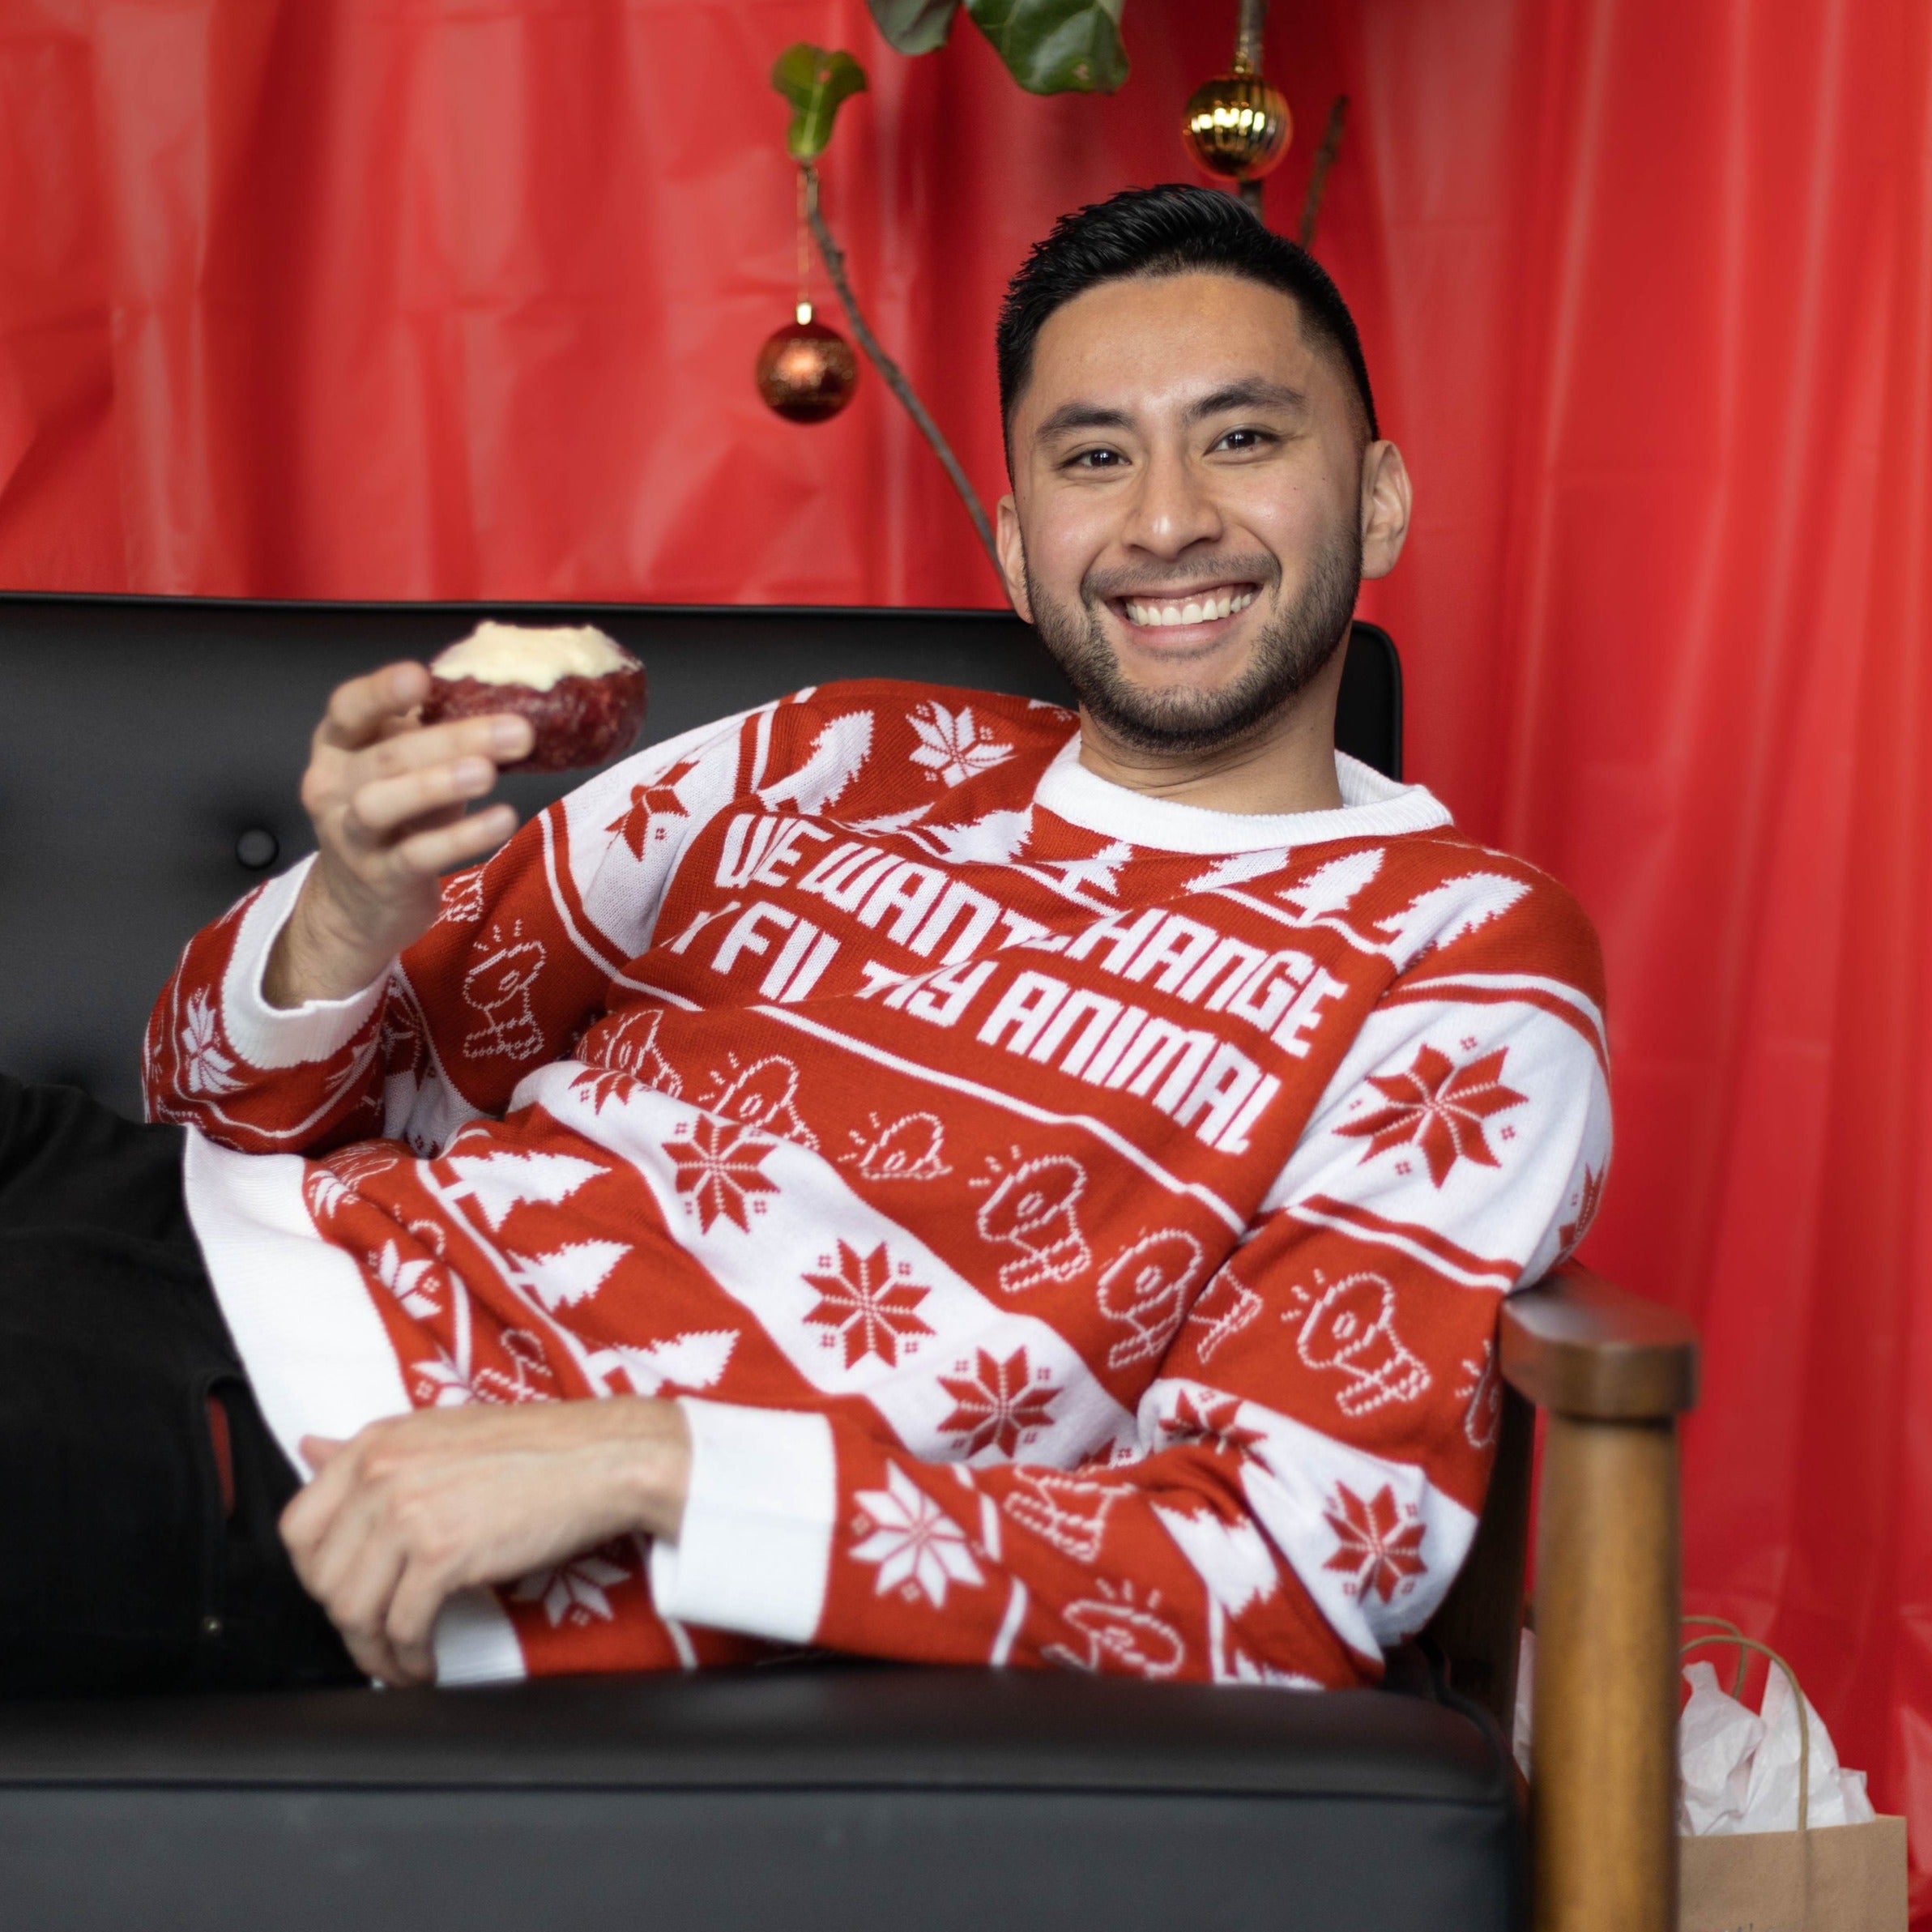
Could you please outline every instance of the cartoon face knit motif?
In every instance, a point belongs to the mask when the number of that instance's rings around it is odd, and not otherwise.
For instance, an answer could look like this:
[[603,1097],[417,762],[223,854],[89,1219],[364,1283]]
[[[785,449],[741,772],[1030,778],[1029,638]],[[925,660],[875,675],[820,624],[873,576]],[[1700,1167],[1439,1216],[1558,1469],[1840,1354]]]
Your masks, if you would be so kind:
[[362,996],[280,1013],[262,1001],[261,970],[304,875],[274,881],[192,942],[150,1028],[151,1110],[190,1125],[189,1202],[224,1308],[266,1413],[285,1445],[416,1405],[638,1394],[682,1397],[695,1443],[691,1491],[678,1544],[624,1542],[450,1609],[437,1638],[443,1680],[725,1660],[761,1639],[908,1658],[1307,1684],[1364,1682],[1439,1603],[1474,1533],[1500,1410],[1492,1346],[1499,1298],[1567,1252],[1593,1213],[1610,1149],[1598,961],[1589,927],[1559,887],[1455,834],[1436,802],[1341,760],[1342,811],[1243,818],[1145,799],[1085,772],[1066,712],[1000,697],[883,681],[821,688],[632,757],[527,826],[485,866],[447,881],[440,923]]

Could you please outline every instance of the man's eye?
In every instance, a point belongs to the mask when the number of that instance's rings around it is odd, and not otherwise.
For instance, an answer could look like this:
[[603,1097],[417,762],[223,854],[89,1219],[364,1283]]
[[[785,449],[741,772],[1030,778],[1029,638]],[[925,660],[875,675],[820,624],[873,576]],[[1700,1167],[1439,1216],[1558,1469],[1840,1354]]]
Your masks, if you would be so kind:
[[1228,431],[1220,440],[1215,447],[1240,452],[1260,448],[1276,439],[1265,432],[1254,428],[1242,428]]
[[1124,460],[1117,451],[1104,447],[1079,451],[1069,459],[1068,467],[1094,470],[1119,467]]

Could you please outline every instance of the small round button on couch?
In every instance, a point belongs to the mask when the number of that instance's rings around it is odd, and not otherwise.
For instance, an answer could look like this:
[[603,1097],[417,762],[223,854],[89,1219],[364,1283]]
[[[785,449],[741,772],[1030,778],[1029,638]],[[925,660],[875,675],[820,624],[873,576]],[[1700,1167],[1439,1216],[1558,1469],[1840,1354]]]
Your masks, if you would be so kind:
[[273,832],[266,828],[257,826],[243,830],[236,841],[235,855],[237,861],[244,868],[254,871],[264,870],[274,864],[279,854],[279,841]]

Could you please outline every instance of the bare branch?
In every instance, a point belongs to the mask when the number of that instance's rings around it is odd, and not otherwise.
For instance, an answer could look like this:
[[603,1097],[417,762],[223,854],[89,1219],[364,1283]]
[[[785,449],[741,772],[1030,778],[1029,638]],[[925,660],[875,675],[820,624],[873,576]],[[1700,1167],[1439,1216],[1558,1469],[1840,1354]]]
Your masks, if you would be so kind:
[[1303,249],[1311,249],[1328,175],[1339,148],[1349,97],[1341,94],[1332,103],[1323,139],[1314,161],[1302,211],[1298,239]]
[[807,218],[825,269],[860,346],[933,450],[966,509],[995,573],[1004,578],[989,518],[962,466],[907,379],[877,341],[857,303],[847,275],[844,255],[834,240],[820,206],[819,182],[816,167],[808,160],[800,164],[805,184]]

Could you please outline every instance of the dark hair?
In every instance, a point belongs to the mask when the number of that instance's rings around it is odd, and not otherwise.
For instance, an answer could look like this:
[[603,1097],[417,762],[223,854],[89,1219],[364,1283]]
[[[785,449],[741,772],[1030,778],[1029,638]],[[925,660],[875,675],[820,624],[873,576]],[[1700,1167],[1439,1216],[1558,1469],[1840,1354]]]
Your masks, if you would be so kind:
[[1001,309],[996,338],[1002,424],[1005,427],[1031,376],[1034,347],[1041,328],[1055,311],[1086,290],[1110,280],[1202,271],[1238,276],[1280,290],[1294,298],[1307,334],[1346,364],[1363,406],[1371,440],[1380,434],[1370,380],[1354,322],[1333,280],[1307,250],[1270,231],[1233,194],[1187,185],[1169,184],[1124,191],[1061,217],[1012,279]]

